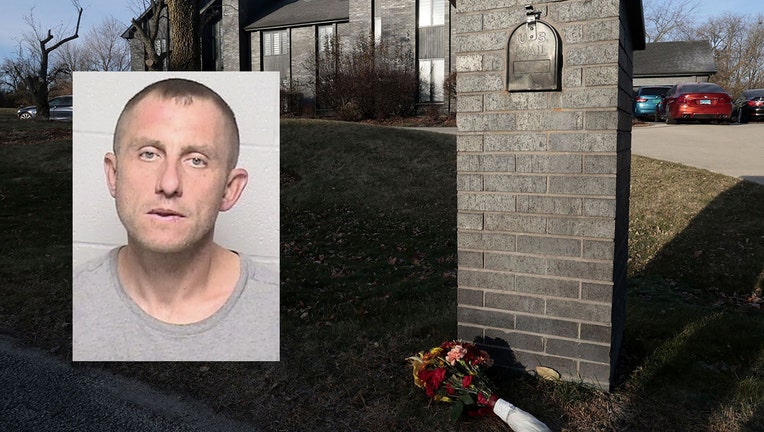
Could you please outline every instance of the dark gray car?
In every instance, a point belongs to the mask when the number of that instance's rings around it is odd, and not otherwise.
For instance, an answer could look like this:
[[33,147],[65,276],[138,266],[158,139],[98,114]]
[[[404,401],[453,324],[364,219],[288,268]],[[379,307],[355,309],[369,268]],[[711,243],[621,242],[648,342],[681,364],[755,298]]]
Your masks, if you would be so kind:
[[732,117],[740,123],[746,123],[752,120],[764,120],[764,89],[750,89],[745,91],[733,102],[733,112]]
[[[72,95],[66,95],[53,98],[49,100],[50,112],[49,120],[65,120],[72,121]],[[26,106],[28,107],[23,107],[17,110],[17,116],[19,119],[26,120],[33,119],[36,115],[36,106]]]

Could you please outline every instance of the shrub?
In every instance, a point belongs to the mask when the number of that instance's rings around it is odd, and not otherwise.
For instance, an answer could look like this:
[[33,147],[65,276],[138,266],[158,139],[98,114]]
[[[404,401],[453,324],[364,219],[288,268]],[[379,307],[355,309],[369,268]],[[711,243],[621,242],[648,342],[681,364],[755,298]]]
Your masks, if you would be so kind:
[[331,108],[340,118],[348,120],[358,120],[368,118],[384,118],[390,116],[407,116],[415,113],[415,104],[418,87],[413,51],[402,44],[395,46],[375,41],[373,37],[362,37],[348,51],[335,39],[326,43],[318,59],[316,93],[320,109]]
[[282,113],[296,114],[300,114],[300,109],[301,101],[303,97],[303,93],[300,91],[296,82],[291,80],[287,83],[282,83],[280,90],[280,101]]
[[449,109],[449,115],[454,111],[455,111],[457,95],[457,72],[451,72],[445,80],[444,83],[444,93]]

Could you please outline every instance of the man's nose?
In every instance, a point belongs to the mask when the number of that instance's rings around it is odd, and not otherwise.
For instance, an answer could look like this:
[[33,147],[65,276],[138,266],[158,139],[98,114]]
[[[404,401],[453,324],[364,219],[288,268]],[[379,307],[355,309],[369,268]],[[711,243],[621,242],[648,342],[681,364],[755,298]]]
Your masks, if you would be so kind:
[[156,191],[154,192],[170,197],[175,195],[179,196],[182,195],[182,170],[179,169],[179,161],[174,161],[167,159],[162,165],[161,171],[157,180]]

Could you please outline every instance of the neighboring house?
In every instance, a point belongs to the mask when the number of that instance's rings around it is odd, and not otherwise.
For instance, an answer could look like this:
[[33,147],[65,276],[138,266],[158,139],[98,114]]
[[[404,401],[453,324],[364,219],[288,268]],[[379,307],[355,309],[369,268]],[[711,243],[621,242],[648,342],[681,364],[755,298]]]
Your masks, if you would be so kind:
[[709,41],[676,41],[674,42],[667,42],[647,43],[644,50],[634,51],[633,58],[634,65],[633,74],[634,79],[633,84],[634,88],[647,85],[672,85],[684,82],[708,82],[711,76],[717,72],[711,45]]
[[[200,0],[199,5],[201,24],[202,71],[245,71],[252,70],[250,38],[244,27],[253,21],[258,13],[268,9],[274,2],[270,0]],[[129,43],[131,50],[131,69],[135,71],[147,70],[142,42],[137,38],[134,27],[130,26],[122,35]],[[166,9],[163,9],[159,24],[160,28],[155,45],[157,52],[166,52],[172,49],[172,37],[169,33],[169,26],[166,16]],[[148,8],[136,21],[145,28],[152,22],[152,11]]]
[[[335,37],[346,46],[351,46],[359,38],[373,35],[377,41],[403,45],[414,53],[422,85],[418,102],[439,104],[444,102],[443,82],[455,67],[450,51],[452,6],[447,0],[213,0],[201,2],[203,70],[235,70],[280,71],[284,87],[297,88],[309,102],[315,93],[315,82],[317,59],[325,46],[323,42]],[[123,35],[131,44],[132,70],[146,70],[142,47],[131,26]],[[165,30],[162,40],[157,43],[157,49],[166,50],[172,47],[172,41]],[[147,11],[137,21],[146,26],[150,16]]]

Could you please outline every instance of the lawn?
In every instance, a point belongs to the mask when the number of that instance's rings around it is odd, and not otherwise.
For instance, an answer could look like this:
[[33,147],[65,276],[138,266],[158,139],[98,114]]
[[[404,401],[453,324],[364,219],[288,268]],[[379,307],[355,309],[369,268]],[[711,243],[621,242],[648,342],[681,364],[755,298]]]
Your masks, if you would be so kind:
[[[295,120],[284,120],[281,131],[282,190],[281,194],[282,354],[280,363],[201,363],[77,364],[81,368],[103,368],[198,398],[222,413],[252,422],[265,431],[380,431],[459,430],[504,431],[508,428],[493,418],[466,419],[454,424],[448,423],[448,405],[428,402],[424,394],[413,386],[405,357],[456,335],[455,140],[453,136],[359,124]],[[632,178],[630,277],[627,325],[619,384],[608,394],[580,384],[542,381],[530,376],[494,376],[502,395],[560,431],[632,430],[637,431],[761,431],[764,417],[764,314],[749,302],[764,280],[764,187],[713,173],[634,156]],[[0,216],[3,222],[0,329],[70,360],[71,144],[67,124],[17,122],[9,112],[0,112],[0,129],[6,156],[0,162]]]

